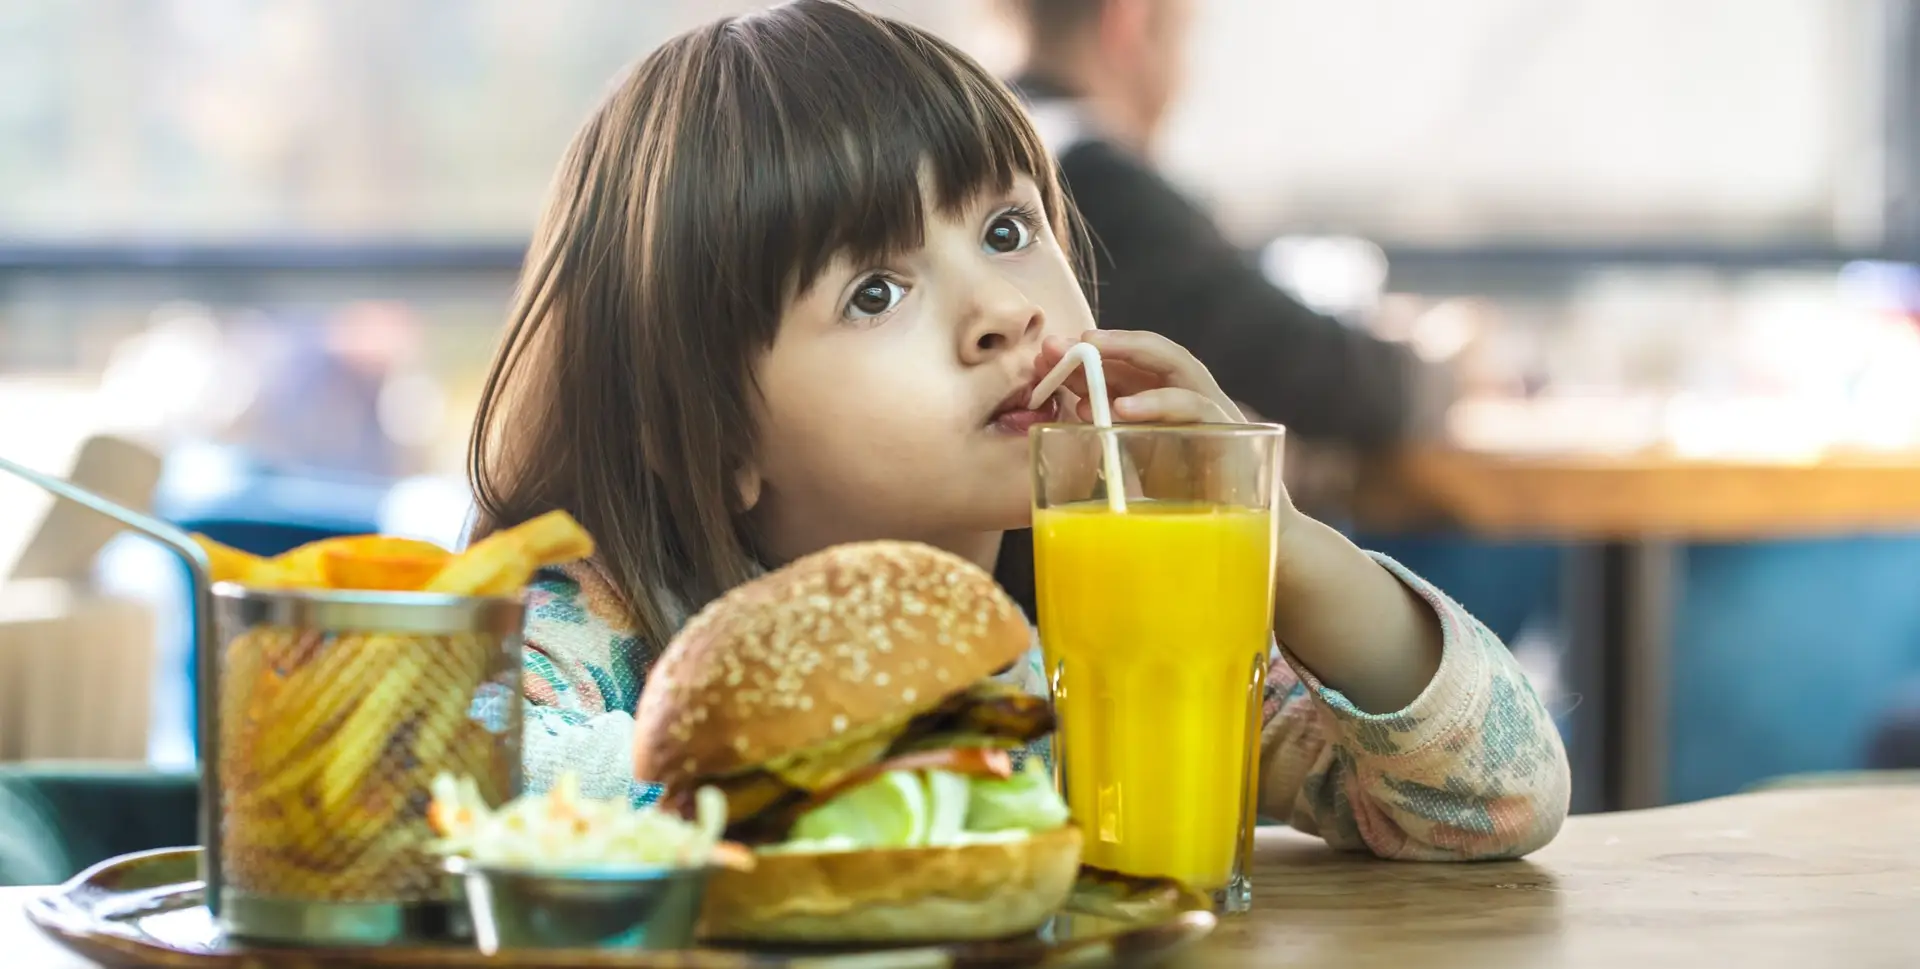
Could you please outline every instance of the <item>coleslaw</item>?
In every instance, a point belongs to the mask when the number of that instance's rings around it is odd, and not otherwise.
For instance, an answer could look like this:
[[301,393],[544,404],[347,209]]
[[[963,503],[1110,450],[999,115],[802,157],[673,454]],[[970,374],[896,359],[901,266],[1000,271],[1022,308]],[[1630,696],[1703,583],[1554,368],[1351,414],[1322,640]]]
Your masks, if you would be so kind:
[[580,796],[577,777],[568,773],[546,794],[525,794],[496,809],[485,803],[472,779],[442,774],[434,779],[429,819],[440,838],[429,847],[438,854],[461,857],[485,866],[536,869],[704,867],[710,865],[739,868],[752,866],[752,853],[721,838],[729,817],[725,795],[715,788],[701,788],[696,795],[696,818],[690,822],[656,807],[637,809],[623,802],[590,799]]

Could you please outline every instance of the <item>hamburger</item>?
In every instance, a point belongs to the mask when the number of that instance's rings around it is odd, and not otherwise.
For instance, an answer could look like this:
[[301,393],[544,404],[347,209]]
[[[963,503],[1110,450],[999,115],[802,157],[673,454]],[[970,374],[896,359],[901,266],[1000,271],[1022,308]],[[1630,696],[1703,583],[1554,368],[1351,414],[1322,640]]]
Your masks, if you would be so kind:
[[1067,899],[1078,871],[1082,840],[1037,760],[1016,772],[1012,752],[1052,733],[1055,723],[1049,703],[992,677],[1022,659],[1031,642],[1021,611],[988,574],[957,556],[911,543],[877,542],[836,547],[800,560],[725,594],[688,623],[650,672],[636,711],[635,776],[662,784],[667,807],[689,812],[698,789],[713,786],[728,796],[727,837],[751,848],[758,858],[752,872],[717,871],[708,888],[701,928],[707,938],[756,942],[869,943],[997,938],[1035,930]]

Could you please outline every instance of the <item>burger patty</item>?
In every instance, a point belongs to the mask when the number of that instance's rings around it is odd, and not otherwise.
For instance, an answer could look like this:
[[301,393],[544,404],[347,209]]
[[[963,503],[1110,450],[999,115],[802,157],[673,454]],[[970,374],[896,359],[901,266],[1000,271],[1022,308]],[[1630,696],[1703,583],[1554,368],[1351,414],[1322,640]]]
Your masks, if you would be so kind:
[[694,808],[694,793],[699,786],[714,786],[727,796],[730,820],[725,837],[751,846],[783,842],[801,814],[857,785],[893,769],[946,770],[978,776],[1005,777],[1011,774],[1011,758],[994,747],[1017,747],[1045,736],[1055,729],[1055,717],[1048,701],[1002,683],[988,680],[951,697],[936,708],[911,720],[877,758],[830,773],[837,775],[812,790],[794,784],[763,768],[706,780],[667,793],[663,805],[687,817]]
[[889,751],[889,755],[917,747],[915,742],[955,735],[979,736],[1004,741],[1015,746],[1032,742],[1053,732],[1057,724],[1052,706],[1046,699],[1028,694],[1017,687],[989,680],[951,697],[940,706],[912,720]]

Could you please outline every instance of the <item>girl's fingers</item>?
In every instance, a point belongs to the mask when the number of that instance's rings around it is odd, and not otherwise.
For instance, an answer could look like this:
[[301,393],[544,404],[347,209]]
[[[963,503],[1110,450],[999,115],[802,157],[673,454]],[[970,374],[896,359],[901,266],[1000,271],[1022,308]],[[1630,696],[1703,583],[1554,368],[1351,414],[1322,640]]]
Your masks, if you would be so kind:
[[[1109,363],[1103,360],[1103,370],[1107,379],[1108,397],[1112,399],[1167,385],[1166,380],[1121,361]],[[1090,392],[1083,370],[1077,369],[1062,385],[1082,399],[1090,398]]]
[[[1035,379],[1043,379],[1052,373],[1077,342],[1064,337],[1051,336],[1044,339],[1035,361]],[[1088,394],[1082,368],[1076,367],[1063,381],[1062,386],[1077,396],[1084,399]]]
[[[1158,388],[1115,400],[1111,406],[1116,423],[1241,423],[1241,419],[1202,395],[1179,388]],[[1094,418],[1090,401],[1078,399],[1072,416],[1078,423],[1093,424]]]
[[[1220,416],[1205,418],[1241,422],[1246,419],[1236,404],[1228,398],[1208,369],[1184,347],[1157,333],[1142,331],[1095,330],[1082,334],[1101,350],[1103,361],[1110,360],[1134,373],[1151,376],[1146,386],[1165,386],[1186,389],[1206,399]],[[1114,397],[1121,393],[1114,389]]]
[[[1088,330],[1080,338],[1098,348],[1116,421],[1137,423],[1146,422],[1243,421],[1205,367],[1185,349],[1157,333],[1141,331]],[[1036,359],[1036,370],[1043,374],[1050,372],[1078,341],[1051,336],[1044,340]],[[1092,422],[1091,394],[1083,369],[1075,368],[1062,385],[1080,400],[1074,411],[1081,422]]]
[[1036,355],[1035,370],[1037,377],[1043,377],[1051,372],[1072,345],[1071,341],[1058,337],[1046,337]]
[[[1120,387],[1124,384],[1137,385],[1136,389],[1160,386],[1168,382],[1156,368],[1142,366],[1122,355],[1110,355],[1100,343],[1053,336],[1044,339],[1035,361],[1035,373],[1043,377],[1051,372],[1074,346],[1081,342],[1093,342],[1101,351],[1102,367],[1114,396],[1121,395]],[[1065,385],[1083,395],[1085,391],[1084,369],[1076,367],[1066,379]],[[1186,353],[1176,345],[1169,342],[1176,352]],[[1093,330],[1086,334],[1115,332]]]
[[1184,388],[1162,387],[1116,399],[1111,406],[1116,422],[1131,423],[1201,423],[1230,421],[1230,416],[1218,403],[1204,395]]
[[1124,360],[1117,360],[1110,363],[1103,362],[1103,368],[1107,376],[1110,396],[1118,397],[1167,385],[1167,382],[1154,373],[1144,370]]
[[1213,389],[1211,376],[1190,352],[1160,334],[1146,331],[1090,330],[1082,334],[1083,339],[1092,344],[1101,352],[1103,362],[1119,362],[1158,376],[1166,383],[1205,393]]
[[1044,371],[1064,357],[1066,353],[1075,344],[1074,340],[1059,336],[1047,336],[1043,341],[1040,352],[1043,364],[1040,370]]

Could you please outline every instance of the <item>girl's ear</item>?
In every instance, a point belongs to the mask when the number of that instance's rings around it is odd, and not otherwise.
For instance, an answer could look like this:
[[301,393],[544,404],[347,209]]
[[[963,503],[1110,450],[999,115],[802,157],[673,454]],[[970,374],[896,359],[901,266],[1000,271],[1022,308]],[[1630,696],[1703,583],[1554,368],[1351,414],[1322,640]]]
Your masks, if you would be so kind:
[[751,512],[757,505],[762,495],[762,477],[755,467],[744,467],[735,474],[735,484],[740,502],[740,512]]

